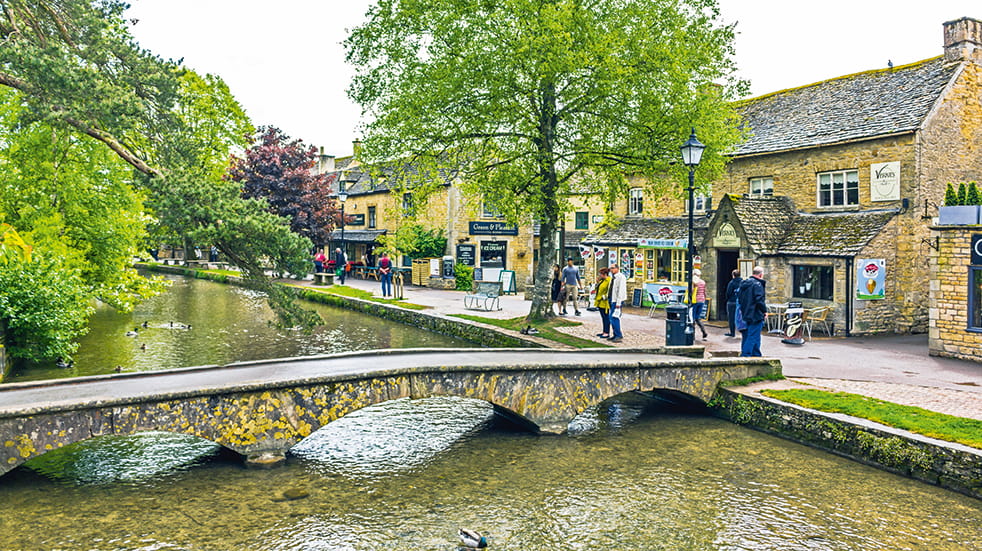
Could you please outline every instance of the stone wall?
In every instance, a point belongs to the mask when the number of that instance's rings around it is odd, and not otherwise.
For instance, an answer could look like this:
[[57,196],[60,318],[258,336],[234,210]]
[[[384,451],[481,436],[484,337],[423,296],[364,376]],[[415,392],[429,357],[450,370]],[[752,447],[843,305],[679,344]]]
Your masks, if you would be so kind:
[[749,396],[721,388],[718,398],[711,403],[714,414],[733,422],[871,465],[882,469],[977,498],[982,500],[982,451],[953,443],[947,443],[845,416],[825,413],[780,402],[761,396]]
[[928,346],[930,355],[951,357],[982,362],[982,332],[968,330],[969,283],[968,278],[971,253],[971,237],[973,233],[982,233],[982,226],[942,226],[933,228],[937,237],[938,250],[930,249],[930,318]]

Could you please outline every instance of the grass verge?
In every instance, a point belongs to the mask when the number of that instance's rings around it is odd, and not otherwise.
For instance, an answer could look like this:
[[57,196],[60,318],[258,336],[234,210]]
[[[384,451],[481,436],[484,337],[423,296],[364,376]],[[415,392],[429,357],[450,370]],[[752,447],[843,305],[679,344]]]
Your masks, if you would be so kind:
[[867,419],[881,424],[938,439],[957,443],[976,448],[982,449],[982,421],[952,416],[930,411],[917,407],[896,404],[864,396],[841,392],[830,392],[812,389],[790,389],[786,390],[764,390],[762,394],[776,399],[821,411],[847,414],[855,417]]
[[309,292],[330,294],[352,298],[355,298],[379,303],[392,305],[411,310],[426,310],[431,307],[407,302],[401,300],[375,297],[372,293],[359,289],[341,285],[335,285],[328,287],[316,287],[293,285],[295,287],[303,289]]
[[[579,322],[554,319],[546,322],[532,323],[531,326],[540,331],[536,336],[577,348],[609,348],[611,345],[584,339],[566,334],[555,329],[559,327],[583,325]],[[463,314],[454,314],[450,316],[486,324],[514,331],[518,331],[530,325],[526,318],[520,317],[505,319],[490,318],[479,316]]]

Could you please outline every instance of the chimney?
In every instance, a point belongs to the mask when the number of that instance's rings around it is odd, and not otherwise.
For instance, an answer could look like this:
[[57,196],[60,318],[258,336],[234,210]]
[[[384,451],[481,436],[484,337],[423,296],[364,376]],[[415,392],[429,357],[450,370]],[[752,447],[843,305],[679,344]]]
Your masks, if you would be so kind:
[[330,173],[335,171],[335,157],[331,155],[326,155],[323,145],[321,146],[319,152],[316,169],[318,174]]
[[352,141],[352,146],[353,156],[354,160],[360,160],[361,155],[362,151],[362,141],[357,139]]
[[982,64],[982,21],[967,17],[943,23],[945,62],[973,61]]

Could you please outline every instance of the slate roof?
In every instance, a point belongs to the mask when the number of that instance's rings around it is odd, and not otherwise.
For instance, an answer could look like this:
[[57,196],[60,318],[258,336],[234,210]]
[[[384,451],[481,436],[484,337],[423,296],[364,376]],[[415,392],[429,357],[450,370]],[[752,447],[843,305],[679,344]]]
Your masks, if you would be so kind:
[[855,256],[888,224],[898,211],[894,210],[882,210],[835,214],[800,214],[792,219],[792,224],[777,250],[778,255],[786,255]]
[[816,146],[916,130],[922,123],[958,68],[958,64],[944,64],[943,56],[889,69],[869,71],[828,80],[802,87],[774,93],[740,102],[737,107],[751,133],[750,139],[736,147],[734,155],[739,156]]
[[[618,227],[603,233],[591,233],[581,242],[586,245],[619,246],[635,246],[640,238],[680,240],[688,239],[688,217],[672,217],[670,218],[637,218],[623,219]],[[701,215],[694,218],[694,243],[701,243],[710,219]]]
[[[378,236],[385,234],[387,230],[354,230],[346,228],[344,232],[344,242],[371,243],[376,242]],[[336,229],[331,232],[331,241],[341,241],[341,229]]]
[[[729,202],[737,215],[751,248],[759,254],[771,254],[775,252],[783,237],[790,227],[792,218],[797,215],[794,204],[789,197],[784,196],[764,197],[755,197],[728,195],[722,200]],[[720,208],[724,207],[721,201]]]

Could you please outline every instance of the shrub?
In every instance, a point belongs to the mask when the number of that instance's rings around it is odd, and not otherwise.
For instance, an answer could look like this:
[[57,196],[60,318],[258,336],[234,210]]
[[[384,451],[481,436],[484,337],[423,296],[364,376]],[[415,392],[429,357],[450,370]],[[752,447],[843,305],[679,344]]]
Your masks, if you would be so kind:
[[473,277],[474,269],[469,266],[458,263],[455,266],[455,272],[456,288],[457,290],[470,291],[473,286]]

